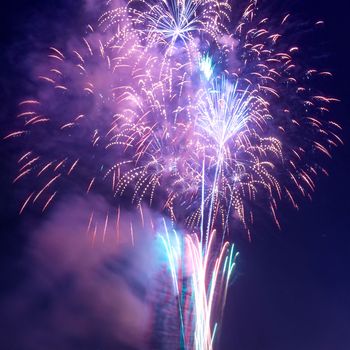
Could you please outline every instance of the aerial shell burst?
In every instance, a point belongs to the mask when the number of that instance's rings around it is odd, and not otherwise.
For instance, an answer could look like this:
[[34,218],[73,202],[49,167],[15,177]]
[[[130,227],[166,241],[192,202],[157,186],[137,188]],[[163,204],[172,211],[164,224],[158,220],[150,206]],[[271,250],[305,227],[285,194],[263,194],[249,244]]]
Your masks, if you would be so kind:
[[[120,102],[121,97],[120,86],[128,85],[134,67],[125,64],[125,60],[136,56],[137,52],[130,53],[125,49],[119,50],[123,55],[123,60],[115,60],[115,48],[105,47],[92,27],[88,25],[88,34],[79,43],[74,43],[74,49],[65,52],[51,46],[48,56],[48,63],[40,63],[38,70],[38,89],[34,98],[29,98],[19,103],[18,123],[22,123],[21,129],[6,135],[6,139],[14,137],[23,143],[24,152],[18,160],[18,173],[14,181],[16,183],[25,181],[25,190],[31,189],[21,206],[21,212],[31,203],[39,204],[44,212],[59,192],[74,191],[78,186],[88,193],[99,183],[103,189],[107,171],[113,164],[114,158],[118,157],[115,152],[117,132],[115,132],[119,111],[125,111],[128,107]],[[125,42],[126,38],[122,35],[119,39],[121,47]],[[112,178],[109,187],[113,189],[116,178]]]
[[327,117],[330,104],[339,101],[334,98],[322,95],[317,87],[321,79],[328,79],[333,76],[330,72],[308,67],[300,55],[301,50],[294,42],[285,40],[289,37],[295,37],[295,27],[290,23],[290,14],[285,15],[279,22],[265,17],[264,11],[259,11],[257,1],[250,1],[234,30],[235,45],[234,49],[238,58],[238,68],[230,72],[233,78],[246,82],[256,89],[261,98],[265,100],[271,118],[266,128],[258,134],[277,138],[281,143],[283,155],[282,159],[275,159],[272,163],[276,177],[280,184],[280,190],[272,200],[270,209],[278,225],[278,221],[276,213],[277,203],[280,199],[287,198],[297,209],[299,196],[310,197],[315,188],[314,179],[318,173],[328,174],[320,164],[320,154],[330,157],[332,149],[342,143],[339,133],[342,127]]
[[[223,49],[222,37],[228,34],[227,22],[229,24],[231,7],[227,0],[168,0],[156,1],[132,0],[127,2],[126,6],[117,6],[104,12],[99,21],[99,25],[103,32],[108,32],[110,37],[106,45],[114,45],[114,39],[120,31],[120,24],[127,20],[132,26],[131,35],[137,36],[145,52],[139,56],[139,60],[151,52],[161,58],[159,65],[158,79],[167,82],[167,90],[174,95],[173,86],[179,82],[184,83],[188,77],[195,71],[202,52],[209,49],[213,44],[219,49]],[[131,52],[136,47],[130,47]]]
[[[49,57],[52,64],[39,78],[45,85],[38,90],[38,97],[21,102],[19,118],[24,121],[24,127],[5,137],[38,137],[42,141],[21,155],[19,173],[14,182],[34,176],[38,184],[25,200],[21,209],[45,196],[45,209],[58,192],[56,184],[68,179],[78,168],[83,170],[78,176],[88,193],[99,183],[107,180],[114,194],[125,194],[132,190],[132,201],[139,205],[146,199],[166,210],[173,220],[186,222],[194,229],[202,224],[205,209],[210,232],[218,223],[225,233],[232,215],[241,219],[246,227],[254,220],[250,202],[263,201],[271,211],[277,224],[277,202],[285,197],[297,208],[298,193],[308,197],[315,187],[314,178],[318,172],[328,173],[318,163],[317,151],[330,156],[331,149],[342,142],[338,135],[340,126],[324,117],[330,103],[337,100],[313,92],[313,78],[330,77],[330,73],[308,68],[304,70],[293,59],[299,48],[282,40],[290,16],[285,16],[279,25],[269,25],[269,19],[260,15],[255,1],[249,1],[231,36],[226,25],[229,21],[230,5],[225,1],[174,1],[148,2],[134,0],[106,11],[100,18],[95,32],[91,26],[81,45],[70,54],[52,48]],[[183,25],[181,37],[170,29],[164,30],[164,26]],[[196,55],[178,54],[175,50],[188,49],[192,45]],[[206,41],[218,43],[212,57]],[[79,152],[89,144],[90,152]],[[80,148],[68,145],[81,142]]]
[[129,8],[133,9],[137,17],[136,22],[147,36],[148,41],[151,45],[155,42],[162,42],[168,46],[176,43],[180,39],[184,44],[193,41],[196,36],[208,36],[208,41],[217,41],[222,34],[228,32],[228,28],[224,25],[225,21],[229,21],[229,15],[231,8],[227,0],[167,0],[157,1],[131,0],[128,4]]
[[[210,209],[208,217],[212,217],[213,212],[221,211],[223,231],[228,227],[225,219],[229,216],[231,209],[237,212],[241,220],[245,222],[244,200],[254,199],[259,187],[267,190],[267,198],[272,197],[274,192],[279,190],[278,182],[273,173],[273,159],[282,158],[282,145],[278,139],[271,137],[264,137],[262,133],[271,117],[269,113],[267,102],[254,90],[250,91],[250,86],[241,89],[238,81],[233,84],[223,76],[212,80],[210,86],[200,91],[197,97],[198,103],[196,107],[196,133],[200,158],[204,168],[202,181],[206,183],[204,187],[207,191],[205,201]],[[205,208],[201,208],[202,213]]]
[[[24,120],[24,128],[7,136],[44,135],[43,130],[49,127],[49,134],[60,140],[63,146],[78,140],[91,142],[93,152],[87,152],[97,161],[86,187],[88,193],[99,179],[111,179],[113,193],[124,194],[127,188],[134,188],[133,201],[139,205],[147,197],[152,201],[157,186],[161,188],[164,204],[174,221],[183,216],[180,212],[186,211],[187,223],[194,228],[202,221],[204,206],[210,209],[208,221],[213,225],[217,216],[225,232],[230,212],[236,212],[244,223],[253,216],[247,203],[265,198],[277,224],[277,201],[285,196],[297,207],[293,186],[305,197],[314,190],[314,174],[325,169],[316,164],[310,152],[319,151],[329,156],[331,148],[342,142],[337,135],[340,126],[323,118],[328,109],[326,105],[335,100],[312,92],[310,82],[314,76],[328,77],[330,73],[307,69],[304,75],[293,61],[293,56],[299,49],[294,45],[287,48],[281,37],[289,16],[284,17],[275,31],[270,28],[268,19],[259,15],[255,1],[250,1],[236,25],[232,36],[227,29],[231,8],[227,1],[164,0],[159,2],[133,0],[109,10],[100,17],[98,28],[101,33],[95,33],[91,26],[89,35],[83,39],[83,50],[76,50],[70,55],[53,48],[49,56],[54,63],[47,74],[39,77],[53,92],[41,93],[42,99],[30,99],[21,103],[20,119]],[[57,183],[85,162],[77,147],[50,147],[28,150],[20,159],[20,169],[15,181],[21,180],[36,172],[37,179],[44,179],[38,190],[31,192],[22,209],[31,201],[35,202]],[[200,54],[208,41],[226,45],[217,68],[208,52]],[[189,54],[189,47],[195,48],[196,55],[188,54],[184,58],[172,51],[183,48]],[[57,189],[51,191],[44,208],[56,197]],[[205,79],[196,82],[197,73],[204,75]],[[219,68],[224,68],[224,74],[214,75]],[[191,69],[181,64],[182,60],[191,64]],[[236,56],[235,65],[231,62],[229,56]],[[62,105],[66,106],[67,112],[60,111]],[[79,105],[73,96],[80,96]],[[53,125],[57,125],[57,132],[53,132]],[[302,127],[302,137],[298,136]]]

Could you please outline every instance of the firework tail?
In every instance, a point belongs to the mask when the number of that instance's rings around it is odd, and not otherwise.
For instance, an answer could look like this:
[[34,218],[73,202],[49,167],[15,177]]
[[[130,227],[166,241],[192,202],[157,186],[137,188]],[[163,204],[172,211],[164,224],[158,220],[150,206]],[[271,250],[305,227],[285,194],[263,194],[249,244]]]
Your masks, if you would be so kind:
[[207,249],[195,234],[180,235],[163,220],[163,227],[158,234],[167,258],[167,263],[173,286],[174,295],[177,299],[181,334],[180,339],[181,349],[211,350],[215,341],[215,337],[226,299],[228,285],[235,267],[235,260],[238,254],[232,246],[227,242],[218,250],[216,245],[217,241],[215,231],[210,236]]

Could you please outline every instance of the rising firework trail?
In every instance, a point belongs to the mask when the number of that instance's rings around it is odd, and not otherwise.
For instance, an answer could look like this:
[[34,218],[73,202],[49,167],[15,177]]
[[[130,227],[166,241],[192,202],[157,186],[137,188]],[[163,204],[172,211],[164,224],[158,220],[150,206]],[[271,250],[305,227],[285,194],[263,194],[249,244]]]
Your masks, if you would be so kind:
[[208,350],[213,349],[219,319],[222,313],[222,307],[225,303],[229,282],[235,267],[235,261],[238,255],[234,248],[227,241],[218,251],[215,246],[215,230],[210,236],[209,245],[205,250],[197,235],[189,235],[181,236],[173,229],[168,227],[166,221],[158,234],[158,238],[165,253],[173,286],[173,292],[176,297],[180,323],[181,335],[181,348],[185,349]]

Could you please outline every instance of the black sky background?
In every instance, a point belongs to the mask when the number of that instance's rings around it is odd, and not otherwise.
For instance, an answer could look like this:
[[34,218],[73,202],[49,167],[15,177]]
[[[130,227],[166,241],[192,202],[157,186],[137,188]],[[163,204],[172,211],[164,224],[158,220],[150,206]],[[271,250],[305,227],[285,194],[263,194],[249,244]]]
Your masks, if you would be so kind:
[[[349,217],[350,132],[349,65],[349,21],[348,2],[344,0],[324,1],[280,1],[276,0],[273,8],[282,12],[290,11],[303,21],[325,20],[326,24],[319,35],[308,34],[306,43],[315,48],[325,62],[324,68],[334,72],[334,78],[323,90],[343,101],[332,108],[333,119],[342,124],[345,146],[335,150],[333,161],[326,164],[331,177],[320,177],[312,202],[302,201],[299,211],[281,207],[280,214],[282,231],[267,223],[255,228],[253,243],[238,242],[241,254],[238,276],[230,289],[221,334],[221,349],[256,350],[350,350],[350,240]],[[79,16],[82,7],[80,1],[66,0],[40,0],[32,1],[18,0],[1,3],[0,18],[0,132],[1,139],[12,127],[12,122],[16,114],[16,105],[31,86],[25,67],[29,52],[46,53],[45,49],[53,43],[57,46],[73,32],[78,33],[87,19]],[[37,224],[36,219],[19,218],[16,190],[11,184],[15,169],[15,145],[0,145],[0,218],[1,222],[0,247],[0,298],[14,292],[25,277],[25,269],[19,264],[29,238],[25,234],[30,230],[25,225]],[[0,344],[0,348],[5,350],[16,349],[14,337],[11,342]],[[20,335],[21,329],[12,332]]]

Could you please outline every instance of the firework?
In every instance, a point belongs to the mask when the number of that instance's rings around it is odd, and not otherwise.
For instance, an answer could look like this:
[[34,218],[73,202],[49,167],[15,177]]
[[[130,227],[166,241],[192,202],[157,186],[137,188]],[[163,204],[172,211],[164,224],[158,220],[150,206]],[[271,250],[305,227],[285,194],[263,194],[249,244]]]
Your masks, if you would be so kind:
[[197,1],[189,0],[170,0],[156,1],[132,0],[127,3],[126,7],[118,7],[107,11],[100,17],[100,23],[108,30],[114,30],[116,23],[118,28],[123,18],[128,15],[134,26],[134,30],[144,39],[147,50],[153,47],[160,46],[164,48],[166,57],[172,53],[177,43],[186,49],[193,45],[196,38],[207,41],[209,46],[212,41],[218,43],[220,36],[229,32],[225,23],[229,22],[229,15],[231,7],[226,0],[201,0]]
[[[89,192],[102,181],[108,180],[114,194],[124,195],[133,189],[132,201],[139,205],[146,199],[167,211],[174,221],[185,218],[190,227],[199,227],[206,209],[208,231],[212,231],[215,225],[220,224],[224,233],[228,228],[229,217],[237,214],[246,227],[253,221],[252,202],[263,201],[271,211],[277,224],[277,202],[285,197],[297,208],[297,192],[308,197],[315,187],[313,180],[317,172],[327,172],[315,162],[319,158],[313,154],[319,151],[330,157],[330,149],[340,143],[337,124],[324,118],[328,104],[336,99],[312,94],[311,83],[313,76],[328,77],[330,73],[307,69],[303,72],[293,60],[293,56],[299,49],[283,42],[282,34],[289,17],[282,18],[280,26],[270,26],[267,18],[261,19],[254,0],[250,3],[237,22],[232,35],[228,35],[227,24],[230,7],[225,1],[178,1],[144,2],[134,0],[126,5],[106,11],[99,20],[98,28],[104,35],[98,36],[90,26],[90,33],[83,41],[83,47],[69,55],[53,48],[49,56],[53,63],[47,74],[41,74],[39,78],[46,85],[39,90],[38,98],[22,101],[19,118],[24,120],[24,127],[8,136],[41,138],[42,142],[21,156],[20,167],[16,182],[34,174],[41,185],[29,192],[23,207],[44,197],[43,205],[45,209],[63,186],[56,186],[79,169],[83,169],[79,176],[85,176],[85,190]],[[196,55],[183,55],[172,50],[188,51],[191,45],[195,46]],[[207,42],[215,42],[214,56],[209,56]],[[84,155],[79,150],[88,146],[92,149]],[[176,32],[176,27],[181,28],[181,34]],[[49,134],[50,141],[43,141]],[[188,62],[192,69],[185,68]]]
[[[183,239],[169,240],[168,231],[160,235],[167,257],[176,294],[180,295],[178,260],[190,260],[193,295],[193,339],[183,336],[184,342],[197,349],[211,349],[215,332],[214,311],[214,295],[221,295],[220,305],[224,304],[228,280],[233,268],[233,249],[230,254],[224,237],[231,231],[234,221],[242,222],[249,236],[254,217],[253,208],[257,202],[268,208],[278,227],[277,205],[280,200],[287,199],[297,208],[299,196],[309,197],[315,188],[314,180],[317,173],[328,173],[319,163],[319,153],[331,157],[332,148],[342,143],[339,135],[339,125],[326,117],[330,104],[338,100],[320,94],[314,87],[315,79],[331,77],[330,73],[304,66],[298,59],[300,49],[288,40],[289,14],[276,23],[259,12],[256,0],[249,1],[238,20],[229,22],[233,12],[227,0],[131,0],[112,9],[112,1],[98,20],[95,31],[91,25],[80,46],[71,52],[51,48],[49,57],[52,63],[39,77],[41,84],[36,97],[20,102],[18,118],[24,126],[4,138],[33,139],[20,157],[18,175],[13,182],[32,178],[31,186],[21,208],[21,212],[30,204],[39,203],[44,211],[61,191],[71,191],[81,184],[85,192],[97,191],[127,198],[140,210],[145,203],[170,217],[173,225],[187,226],[189,234]],[[220,244],[216,248],[214,232],[218,232]]]

